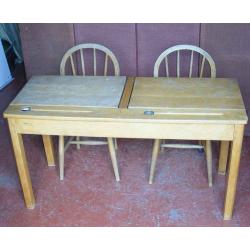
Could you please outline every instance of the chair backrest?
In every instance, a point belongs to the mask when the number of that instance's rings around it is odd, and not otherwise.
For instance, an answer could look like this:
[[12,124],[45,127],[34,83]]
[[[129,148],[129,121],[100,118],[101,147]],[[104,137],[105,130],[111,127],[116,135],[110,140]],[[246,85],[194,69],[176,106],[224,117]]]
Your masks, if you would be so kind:
[[163,60],[165,60],[165,64],[166,76],[169,77],[169,66],[168,57],[171,53],[175,52],[177,53],[176,64],[176,71],[177,77],[180,77],[180,51],[184,50],[188,50],[191,51],[190,57],[189,70],[189,77],[192,77],[193,66],[194,56],[194,52],[196,52],[199,54],[200,58],[199,57],[199,62],[201,62],[201,66],[199,68],[199,75],[200,79],[203,75],[204,67],[206,61],[208,61],[210,68],[211,78],[215,78],[216,76],[216,69],[214,61],[210,55],[204,50],[196,46],[190,45],[177,45],[167,49],[163,52],[160,55],[156,61],[154,67],[154,77],[158,77],[159,75],[159,69],[161,64]]
[[87,43],[85,44],[80,44],[73,47],[68,50],[64,55],[61,62],[60,67],[60,73],[61,75],[65,75],[67,61],[70,59],[70,61],[72,72],[73,75],[77,75],[77,71],[78,71],[75,65],[77,65],[77,64],[74,59],[74,57],[79,50],[80,54],[80,59],[78,56],[78,58],[81,62],[81,67],[82,75],[86,76],[86,69],[85,65],[86,63],[84,57],[84,50],[93,50],[93,74],[90,74],[96,76],[97,72],[97,51],[104,53],[105,59],[103,73],[102,75],[106,76],[108,71],[109,60],[109,58],[112,63],[114,68],[114,73],[115,77],[120,75],[120,70],[117,58],[115,56],[111,50],[102,45],[93,43]]

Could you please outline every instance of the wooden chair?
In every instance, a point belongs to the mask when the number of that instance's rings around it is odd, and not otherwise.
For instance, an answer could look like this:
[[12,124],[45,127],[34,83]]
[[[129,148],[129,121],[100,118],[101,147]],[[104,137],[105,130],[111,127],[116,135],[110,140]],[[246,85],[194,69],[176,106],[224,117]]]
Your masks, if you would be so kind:
[[[191,51],[190,54],[188,77],[192,77],[194,60],[194,54],[198,52],[198,58],[199,66],[197,74],[200,78],[203,77],[204,66],[206,61],[207,61],[210,67],[210,77],[215,79],[216,75],[216,69],[214,61],[210,55],[205,51],[197,46],[187,45],[177,45],[167,49],[163,52],[161,54],[156,61],[154,67],[154,77],[159,77],[159,70],[162,62],[165,61],[165,68],[166,76],[170,78],[170,71],[169,62],[168,58],[171,53],[176,53],[176,74],[178,78],[181,77],[180,70],[181,63],[180,62],[180,52],[184,50]],[[184,144],[171,144],[165,143],[164,139],[162,144],[161,140],[155,139],[154,143],[152,155],[152,160],[151,164],[150,171],[149,183],[152,184],[156,167],[156,162],[158,154],[160,148],[189,148],[204,149],[206,156],[207,164],[208,182],[210,188],[212,185],[212,150],[211,141],[200,141],[198,145]]]
[[[85,51],[91,52],[93,49],[93,71],[89,75],[97,76],[97,52],[105,56],[103,71],[100,75],[107,76],[108,72],[108,66],[111,62],[114,70],[113,74],[116,76],[120,76],[120,70],[117,58],[115,56],[112,51],[102,45],[93,43],[86,43],[77,45],[69,49],[64,55],[61,62],[60,67],[60,75],[66,75],[66,69],[69,70],[66,66],[69,59],[71,67],[70,66],[73,75],[80,75],[79,70],[83,76],[87,75],[86,64],[86,58],[83,52]],[[116,139],[109,138],[105,141],[95,140],[81,140],[80,136],[74,137],[70,137],[66,145],[64,142],[64,136],[59,136],[59,156],[60,176],[60,180],[64,180],[64,155],[66,151],[71,144],[75,144],[78,150],[80,149],[80,145],[108,145],[111,158],[116,181],[120,181],[118,168],[116,158],[116,154],[115,149],[117,149],[117,143]],[[77,61],[77,58],[81,63],[81,70],[76,67],[76,63],[73,61]],[[78,51],[80,54],[77,55]]]

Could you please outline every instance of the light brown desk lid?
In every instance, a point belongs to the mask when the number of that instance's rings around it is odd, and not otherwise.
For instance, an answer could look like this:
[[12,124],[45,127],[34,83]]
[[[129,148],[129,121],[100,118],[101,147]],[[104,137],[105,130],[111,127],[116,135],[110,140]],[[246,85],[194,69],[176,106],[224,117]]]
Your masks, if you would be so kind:
[[82,76],[33,76],[28,82],[13,101],[11,104],[20,105],[35,105],[64,106],[64,105],[76,107],[118,107],[123,91],[126,80],[125,76],[117,77]]
[[206,78],[162,78],[151,78],[139,77],[135,79],[134,87],[129,104],[129,108],[158,109],[166,110],[169,109],[183,109],[212,110],[245,110],[241,94],[236,80],[232,79],[214,78],[216,79]]
[[179,122],[198,122],[215,123],[246,124],[248,119],[238,84],[235,79],[230,79],[216,78],[214,79],[208,78],[152,78],[138,77],[135,81],[133,90],[128,108],[131,110],[144,113],[146,117],[151,117],[155,119],[163,119],[170,122],[176,121]]

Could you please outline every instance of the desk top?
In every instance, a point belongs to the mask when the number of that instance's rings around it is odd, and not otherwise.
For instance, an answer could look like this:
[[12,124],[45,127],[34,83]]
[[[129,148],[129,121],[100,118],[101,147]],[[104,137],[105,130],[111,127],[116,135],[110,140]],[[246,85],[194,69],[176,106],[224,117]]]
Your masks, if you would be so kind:
[[[4,117],[9,118],[29,118],[63,120],[86,120],[107,121],[114,120],[118,121],[137,122],[177,123],[243,124],[246,124],[248,119],[238,84],[235,79],[217,78],[213,79],[209,78],[164,78],[142,77],[109,77],[55,76],[37,76],[32,78],[23,88],[4,113]],[[23,113],[22,108],[27,106],[31,109]]]
[[96,76],[92,77],[86,76],[34,76],[27,83],[11,104],[16,105],[37,105],[41,106],[45,105],[54,106],[83,107],[101,107],[112,108],[118,107],[123,91],[126,80],[126,77],[104,77]]
[[128,108],[134,110],[154,111],[154,117],[165,117],[165,119],[180,120],[200,120],[218,123],[223,120],[230,120],[236,123],[247,123],[247,117],[243,101],[237,81],[238,80],[225,78],[171,78],[161,77],[157,78],[149,77],[137,77],[135,80],[134,87]]
[[171,109],[184,109],[215,110],[234,110],[245,109],[239,88],[236,80],[232,79],[218,78],[213,79],[209,78],[158,78],[138,77],[135,81],[133,91],[129,105],[129,108],[158,109],[164,110]]

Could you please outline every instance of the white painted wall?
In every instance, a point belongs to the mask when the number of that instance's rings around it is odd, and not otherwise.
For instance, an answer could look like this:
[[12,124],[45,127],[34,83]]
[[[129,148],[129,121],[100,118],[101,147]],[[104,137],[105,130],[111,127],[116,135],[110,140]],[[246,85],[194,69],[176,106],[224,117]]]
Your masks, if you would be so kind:
[[1,39],[0,42],[0,90],[6,86],[7,84],[11,82],[12,78],[7,61],[2,44]]

